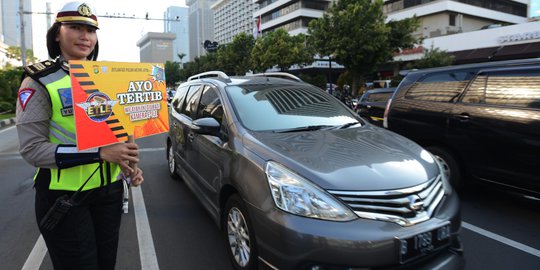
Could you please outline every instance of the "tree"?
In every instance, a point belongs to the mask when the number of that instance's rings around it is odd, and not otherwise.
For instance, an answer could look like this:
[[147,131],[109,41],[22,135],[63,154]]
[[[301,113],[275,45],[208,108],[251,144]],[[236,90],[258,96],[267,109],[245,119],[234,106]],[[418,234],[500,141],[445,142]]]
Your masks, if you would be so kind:
[[243,32],[235,36],[232,43],[223,46],[218,49],[218,62],[219,64],[227,74],[243,75],[250,70],[251,57],[251,53],[255,42],[253,36]]
[[415,17],[386,23],[386,16],[382,13],[383,0],[339,0],[333,4],[321,18],[311,21],[308,28],[309,42],[321,56],[330,56],[333,60],[342,65],[352,74],[352,94],[355,95],[365,77],[377,71],[380,65],[393,59],[393,53],[405,48],[410,48],[420,41],[411,34],[419,27],[419,20]]
[[292,65],[296,64],[300,66],[306,65],[312,63],[314,52],[312,48],[307,46],[305,35],[301,34],[295,36],[291,36],[283,29],[277,29],[256,40],[254,47],[251,54],[253,68],[257,71],[264,71],[275,66],[276,66],[282,71],[288,70]]
[[421,69],[434,67],[445,66],[451,65],[454,61],[454,56],[449,54],[445,51],[439,49],[432,46],[431,49],[426,49],[424,52],[424,56],[420,59],[411,63],[406,66],[409,69]]
[[173,87],[177,84],[176,83],[180,81],[180,64],[177,62],[166,61],[165,66],[165,73],[166,83],[167,87]]
[[[7,50],[7,57],[13,59],[20,61],[22,60],[21,49],[20,47],[14,46],[9,46]],[[30,49],[26,49],[26,65],[31,64],[33,64],[37,62],[37,58],[33,56],[33,51]]]

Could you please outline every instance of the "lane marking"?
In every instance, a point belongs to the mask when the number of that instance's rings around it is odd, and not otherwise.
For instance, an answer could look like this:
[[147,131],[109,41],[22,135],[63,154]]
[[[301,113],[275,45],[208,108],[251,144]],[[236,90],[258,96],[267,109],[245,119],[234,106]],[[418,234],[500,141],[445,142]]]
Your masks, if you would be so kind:
[[13,126],[5,128],[0,130],[0,133],[2,133],[8,130],[10,130],[16,127],[15,126],[14,124]]
[[531,247],[510,239],[494,233],[488,231],[473,225],[462,221],[462,227],[482,235],[502,243],[530,254],[537,257],[540,257],[540,250]]
[[39,269],[45,256],[47,252],[47,248],[43,238],[41,234],[40,235],[35,245],[22,268],[22,270],[30,270]]
[[145,148],[139,149],[139,152],[150,152],[161,151],[165,151],[165,147],[162,147],[158,148]]
[[150,228],[147,214],[141,187],[135,187],[131,188],[133,200],[135,220],[136,220],[137,236],[139,245],[139,249],[141,265],[141,270],[159,270],[159,266],[157,260],[154,244]]

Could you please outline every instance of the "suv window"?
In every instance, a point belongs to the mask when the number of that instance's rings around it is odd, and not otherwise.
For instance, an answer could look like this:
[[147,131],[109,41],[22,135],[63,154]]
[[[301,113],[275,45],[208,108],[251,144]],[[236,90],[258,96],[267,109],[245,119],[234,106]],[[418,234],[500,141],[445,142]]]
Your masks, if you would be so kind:
[[409,90],[405,95],[405,98],[419,100],[441,102],[452,102],[462,91],[465,87],[468,81],[469,72],[465,72],[450,72],[434,74],[429,74],[420,81],[413,84]]
[[522,71],[491,72],[487,72],[478,76],[471,84],[469,89],[463,98],[463,102],[468,103],[479,103],[499,105],[536,108],[540,107],[540,71]]
[[190,87],[186,97],[186,105],[182,108],[181,113],[191,118],[193,118],[194,114],[197,110],[197,102],[203,87],[202,85],[192,85]]
[[179,87],[172,101],[172,107],[176,112],[181,113],[184,103],[186,94],[189,88],[188,86],[183,86]]
[[216,119],[220,123],[222,123],[223,117],[223,110],[221,101],[215,89],[211,87],[206,87],[203,92],[199,105],[198,118],[210,117]]

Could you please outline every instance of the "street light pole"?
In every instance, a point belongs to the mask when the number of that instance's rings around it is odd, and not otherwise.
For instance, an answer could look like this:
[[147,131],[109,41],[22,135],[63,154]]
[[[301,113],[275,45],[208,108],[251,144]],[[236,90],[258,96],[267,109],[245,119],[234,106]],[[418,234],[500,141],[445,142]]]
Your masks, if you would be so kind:
[[21,38],[20,36],[21,46],[20,44],[21,55],[22,67],[26,66],[26,55],[25,38],[24,19],[24,11],[23,4],[24,0],[19,0],[19,12],[20,26],[20,30]]

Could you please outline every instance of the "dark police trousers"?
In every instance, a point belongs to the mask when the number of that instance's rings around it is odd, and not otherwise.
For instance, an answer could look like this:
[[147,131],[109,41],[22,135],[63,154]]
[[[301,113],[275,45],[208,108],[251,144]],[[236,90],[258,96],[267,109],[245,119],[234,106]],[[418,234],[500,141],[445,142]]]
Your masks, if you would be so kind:
[[[77,200],[85,198],[81,204],[70,209],[68,213],[56,227],[51,231],[39,229],[44,239],[55,270],[81,270],[85,269],[100,270],[114,270],[116,261],[122,208],[123,185],[121,180],[108,185],[91,191],[84,191],[77,196]],[[48,187],[50,179],[45,173],[40,173],[36,179],[36,195],[35,202],[36,216],[38,224],[59,196],[67,193],[70,197],[73,192],[49,190]]]

